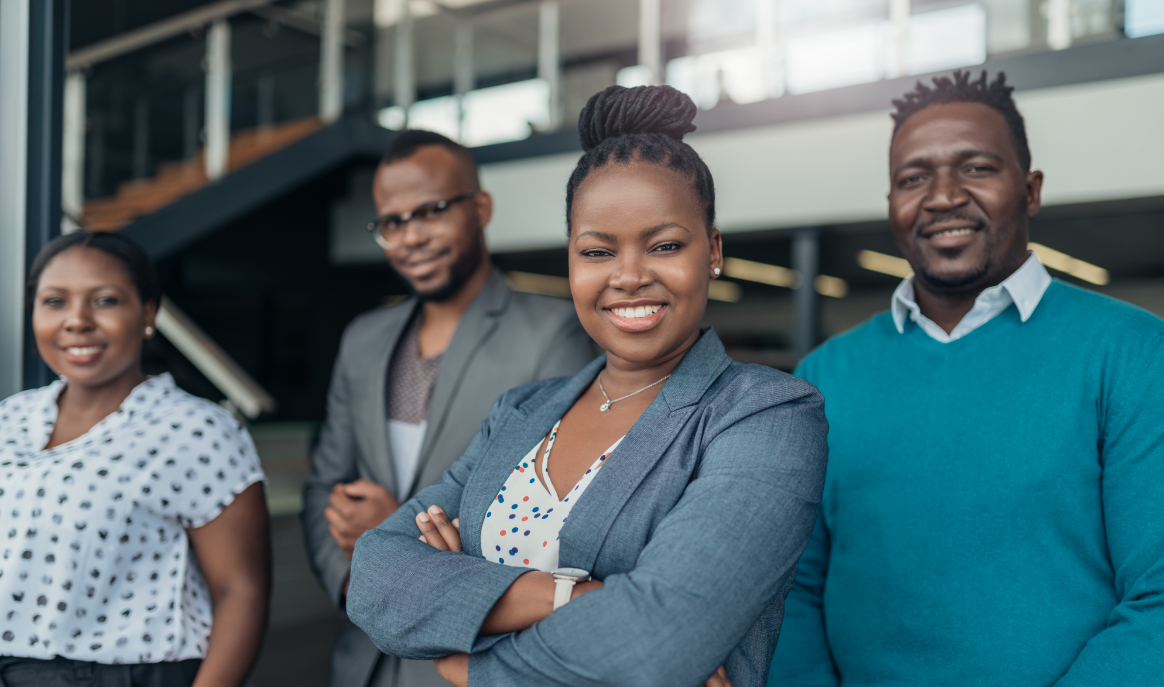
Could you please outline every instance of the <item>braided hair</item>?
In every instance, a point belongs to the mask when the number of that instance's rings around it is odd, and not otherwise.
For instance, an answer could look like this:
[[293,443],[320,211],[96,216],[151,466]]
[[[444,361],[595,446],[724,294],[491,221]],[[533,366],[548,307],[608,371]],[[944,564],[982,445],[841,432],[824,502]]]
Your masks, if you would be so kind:
[[998,72],[994,81],[988,82],[987,73],[984,69],[979,79],[972,81],[970,73],[962,70],[955,70],[951,77],[935,77],[933,81],[934,87],[930,88],[919,81],[913,91],[906,93],[902,98],[891,101],[897,110],[890,114],[895,123],[894,136],[909,117],[930,105],[961,102],[974,102],[984,104],[1000,113],[1008,126],[1023,172],[1030,172],[1031,157],[1023,119],[1012,97],[1014,86],[1007,86],[1005,72]]
[[691,180],[704,212],[708,231],[715,225],[715,196],[712,175],[700,156],[681,138],[696,129],[693,123],[697,109],[690,97],[669,86],[643,86],[632,88],[611,86],[591,97],[579,115],[579,132],[584,152],[568,182],[566,197],[567,230],[570,231],[572,203],[578,187],[593,171],[615,163],[647,162],[680,172]]

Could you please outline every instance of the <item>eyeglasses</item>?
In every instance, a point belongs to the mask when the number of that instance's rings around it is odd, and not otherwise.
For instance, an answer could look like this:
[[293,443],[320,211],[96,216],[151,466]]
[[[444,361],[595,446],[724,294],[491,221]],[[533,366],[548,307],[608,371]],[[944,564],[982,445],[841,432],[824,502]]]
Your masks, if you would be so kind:
[[480,190],[476,189],[450,199],[430,202],[419,206],[409,212],[400,215],[390,214],[383,215],[367,225],[367,230],[372,234],[375,241],[384,249],[391,250],[401,246],[409,223],[413,223],[421,234],[430,239],[446,227],[449,209],[455,204],[475,196]]

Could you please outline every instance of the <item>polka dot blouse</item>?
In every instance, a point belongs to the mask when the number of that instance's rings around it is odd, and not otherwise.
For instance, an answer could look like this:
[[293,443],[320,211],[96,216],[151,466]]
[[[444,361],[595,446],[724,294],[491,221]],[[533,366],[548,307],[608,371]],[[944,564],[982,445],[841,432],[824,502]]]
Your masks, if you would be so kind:
[[136,387],[118,410],[73,441],[44,451],[57,417],[57,399],[64,386],[62,381],[0,401],[0,655],[50,659],[57,656],[102,663],[145,663],[203,657],[212,623],[208,590],[191,552],[185,529],[209,523],[248,486],[263,479],[253,443],[245,430],[220,407],[179,390],[168,374],[151,378]]
[[548,471],[549,459],[560,424],[560,419],[550,432],[543,457],[541,474],[546,487],[535,476],[536,455],[543,442],[539,441],[514,469],[487,512],[482,528],[481,544],[484,558],[503,564],[518,567],[528,567],[547,572],[559,567],[559,533],[573,506],[592,481],[598,471],[621,442],[621,438],[599,456],[565,498],[559,501]]

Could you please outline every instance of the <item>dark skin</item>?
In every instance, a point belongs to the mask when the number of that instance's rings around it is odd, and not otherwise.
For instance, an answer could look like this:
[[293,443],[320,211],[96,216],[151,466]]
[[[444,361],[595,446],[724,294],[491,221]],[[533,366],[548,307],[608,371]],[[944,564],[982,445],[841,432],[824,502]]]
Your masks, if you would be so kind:
[[[611,399],[623,397],[671,374],[698,338],[714,268],[722,268],[722,242],[717,228],[709,228],[689,178],[677,172],[646,162],[607,166],[591,174],[578,189],[573,206],[569,264],[571,289],[579,319],[590,336],[608,353],[607,365],[600,378]],[[605,414],[598,409],[606,400],[596,380],[563,417],[548,469],[559,500],[571,490],[595,459],[631,428],[663,388],[661,384],[614,404]],[[493,607],[481,629],[482,636],[528,629],[553,612],[554,581],[550,573],[534,571],[521,575]],[[462,550],[458,527],[438,506],[416,516],[422,539],[439,550]],[[453,685],[468,685],[468,655],[457,654],[435,661],[441,675]],[[723,666],[707,680],[706,687],[731,687]],[[602,587],[601,581],[592,581],[574,586],[572,599]],[[633,317],[622,316],[628,306],[656,312]],[[541,478],[541,451],[534,472]]]
[[[477,244],[484,246],[483,230],[493,215],[492,197],[481,190],[475,196],[450,206],[441,229],[428,236],[413,223],[407,225],[401,245],[384,251],[389,263],[420,295],[442,290],[452,279],[456,268]],[[477,180],[461,159],[448,149],[438,146],[422,146],[409,158],[380,166],[374,178],[373,197],[378,215],[402,215],[426,203],[454,198],[479,187]],[[398,500],[382,486],[364,479],[335,485],[324,513],[334,540],[350,561],[358,536],[380,524],[400,506]],[[439,301],[424,300],[419,338],[421,357],[436,357],[446,350],[463,314],[488,282],[492,268],[487,252],[483,250],[469,267],[470,272],[459,290],[447,299]]]
[[1012,136],[1001,113],[984,104],[963,102],[931,105],[912,115],[894,136],[890,152],[889,220],[898,246],[915,271],[915,298],[921,312],[949,334],[972,308],[979,293],[998,284],[1015,272],[1027,259],[1028,223],[1040,210],[1043,172],[1023,171]]
[[[72,248],[60,254],[48,264],[39,279],[33,307],[33,328],[39,353],[52,370],[68,381],[58,400],[58,417],[46,448],[52,448],[81,437],[105,417],[117,411],[131,390],[146,379],[141,369],[142,342],[153,336],[157,303],[143,303],[129,273],[116,258],[93,248]],[[204,659],[194,681],[194,687],[235,687],[244,684],[260,648],[268,614],[271,569],[268,516],[261,483],[248,487],[210,523],[186,530],[199,567],[208,586],[214,610],[214,622]]]

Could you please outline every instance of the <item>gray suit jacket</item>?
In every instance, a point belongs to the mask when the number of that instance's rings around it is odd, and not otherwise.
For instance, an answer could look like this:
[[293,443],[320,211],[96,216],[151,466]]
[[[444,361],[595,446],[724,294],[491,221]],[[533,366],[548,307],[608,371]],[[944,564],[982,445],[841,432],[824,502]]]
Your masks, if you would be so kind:
[[[465,313],[441,361],[434,389],[415,479],[408,491],[410,495],[434,482],[464,452],[496,398],[510,388],[553,377],[573,375],[594,357],[594,349],[569,301],[512,292],[496,271]],[[349,573],[349,562],[330,536],[323,512],[334,484],[364,478],[397,492],[386,426],[385,383],[390,356],[419,302],[415,298],[361,315],[345,330],[327,398],[327,415],[304,490],[303,526],[308,553],[316,576],[339,610],[345,609],[342,590]],[[358,628],[345,621],[333,655],[330,684],[336,687],[364,687],[382,654]],[[396,687],[445,685],[429,662],[404,662],[377,669],[377,676],[397,674]]]
[[[494,636],[479,636],[483,619],[516,578],[529,569],[498,564],[482,558],[481,533],[490,506],[518,461],[543,437],[595,378],[606,361],[601,357],[572,379],[555,379],[512,390],[499,399],[466,452],[438,482],[411,499],[381,525],[361,536],[355,548],[347,606],[349,617],[386,651],[417,659],[470,651],[469,678],[474,687],[698,686],[723,664],[735,687],[763,687],[782,618],[783,604],[819,508],[827,455],[824,398],[810,383],[769,368],[732,362],[710,329],[696,343],[578,500],[560,533],[560,565],[587,569],[605,585],[575,600],[525,631]],[[433,503],[459,519],[464,553],[441,552],[420,541],[413,517]]]

